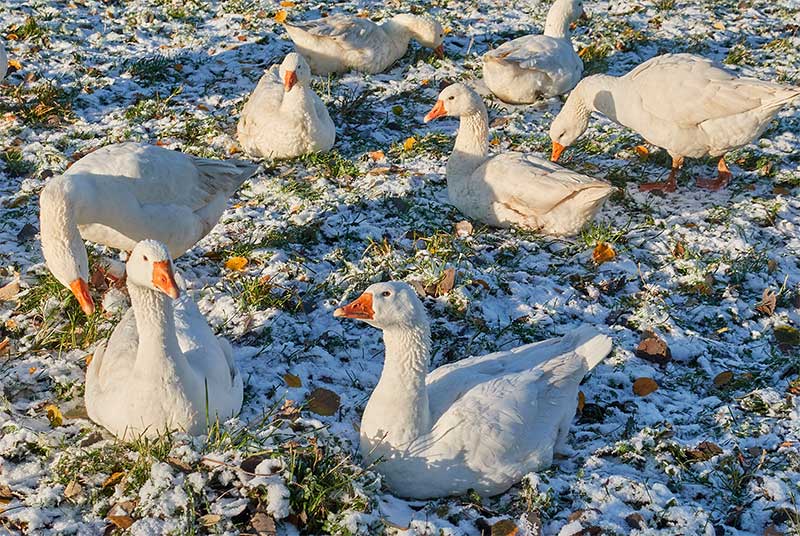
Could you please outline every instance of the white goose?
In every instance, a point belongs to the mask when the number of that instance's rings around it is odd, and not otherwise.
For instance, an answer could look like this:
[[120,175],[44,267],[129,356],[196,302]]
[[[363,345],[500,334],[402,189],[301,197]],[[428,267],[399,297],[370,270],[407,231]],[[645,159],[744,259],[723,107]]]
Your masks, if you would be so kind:
[[460,116],[460,124],[453,151],[448,160],[446,170],[448,195],[451,203],[467,216],[496,227],[519,226],[540,231],[546,234],[560,236],[575,234],[592,218],[612,191],[612,186],[606,182],[573,172],[536,156],[514,152],[488,157],[489,126],[486,107],[478,94],[462,84],[453,84],[442,91],[435,106],[424,118],[425,122],[444,116]]
[[274,65],[264,74],[243,108],[237,129],[238,139],[244,150],[255,156],[274,158],[291,158],[305,154],[331,150],[335,140],[335,126],[324,103],[309,86],[311,79],[310,69],[303,57],[294,52],[287,55],[280,66]]
[[364,18],[338,14],[315,20],[283,23],[296,48],[307,60],[315,74],[341,73],[352,69],[367,73],[381,73],[405,54],[412,38],[423,46],[434,49],[438,56],[443,57],[443,46],[444,32],[439,22],[427,17],[408,14],[399,14],[379,24]]
[[580,80],[583,68],[582,61],[573,48],[570,36],[570,24],[583,15],[582,0],[555,0],[548,13],[543,35],[527,35],[505,43],[483,56],[483,78],[489,89],[503,101],[514,104],[532,103],[542,97],[546,98],[564,94],[571,90]]
[[127,263],[127,283],[132,305],[113,332],[106,345],[96,350],[86,373],[85,402],[88,416],[120,438],[134,438],[140,435],[153,436],[169,430],[181,430],[194,435],[202,434],[218,418],[223,421],[237,414],[241,408],[243,396],[242,378],[234,363],[229,342],[215,336],[192,299],[180,291],[174,279],[172,263],[167,246],[152,240],[145,240],[135,246]]
[[554,452],[563,449],[576,409],[579,385],[584,376],[611,351],[611,339],[585,325],[569,335],[479,357],[471,357],[439,368],[428,374],[430,355],[430,330],[424,307],[408,284],[396,282],[373,284],[355,301],[334,311],[334,316],[359,319],[383,330],[386,353],[383,373],[365,408],[360,428],[362,456],[368,464],[377,460],[376,470],[382,473],[391,489],[400,496],[421,499],[463,494],[471,488],[484,496],[496,495],[518,482],[525,474],[551,466]]
[[50,180],[40,194],[40,225],[42,249],[48,268],[63,285],[71,289],[86,314],[93,314],[94,306],[88,287],[88,257],[82,238],[117,249],[130,251],[138,241],[149,238],[156,239],[166,244],[173,258],[181,255],[209,232],[216,224],[226,207],[228,198],[257,169],[257,165],[235,160],[223,161],[195,157],[160,147],[135,143],[123,143],[103,147],[81,158],[62,175]]
[[727,152],[750,143],[759,137],[782,107],[800,96],[800,88],[746,78],[739,78],[711,60],[688,54],[667,54],[650,59],[623,76],[593,75],[582,80],[571,93],[561,111],[551,125],[550,134],[553,144],[552,160],[556,161],[566,147],[572,144],[587,128],[591,112],[598,112],[618,123],[634,130],[652,144],[666,149],[672,158],[672,169],[667,181],[642,185],[639,189],[673,191],[677,188],[676,176],[686,157],[696,158],[708,155],[719,158],[717,179],[697,181],[699,186],[715,190],[726,186],[732,176],[724,160]]

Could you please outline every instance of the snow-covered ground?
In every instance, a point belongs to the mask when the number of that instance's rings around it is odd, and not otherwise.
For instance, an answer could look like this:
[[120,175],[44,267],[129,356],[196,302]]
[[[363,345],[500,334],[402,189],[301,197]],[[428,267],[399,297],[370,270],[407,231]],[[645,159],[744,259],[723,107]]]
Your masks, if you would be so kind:
[[[104,297],[107,313],[86,321],[67,292],[48,278],[38,244],[38,192],[48,179],[94,147],[125,140],[147,141],[205,156],[231,157],[237,114],[264,69],[292,49],[274,15],[282,9],[291,21],[340,11],[378,18],[410,7],[400,1],[283,2],[265,0],[3,1],[2,36],[20,67],[0,87],[0,283],[0,486],[0,534],[101,534],[105,528],[137,534],[270,533],[276,520],[278,533],[376,534],[408,527],[408,534],[493,534],[512,534],[511,519],[523,534],[555,534],[798,534],[800,482],[800,236],[800,112],[786,107],[760,140],[729,157],[735,180],[727,190],[714,194],[694,187],[693,178],[715,172],[713,161],[689,161],[674,195],[639,194],[638,183],[666,177],[669,158],[631,132],[599,119],[564,159],[565,166],[611,180],[618,189],[591,227],[573,240],[556,240],[517,230],[476,229],[468,237],[455,234],[462,217],[446,203],[444,167],[458,123],[450,118],[425,126],[420,119],[434,103],[441,84],[460,79],[480,87],[480,54],[510,38],[541,30],[547,6],[516,1],[435,0],[413,3],[412,9],[432,13],[448,28],[444,61],[414,44],[394,68],[382,75],[351,74],[314,81],[337,126],[337,154],[265,165],[237,194],[214,231],[176,263],[212,326],[231,341],[248,386],[240,419],[211,429],[208,437],[167,436],[152,442],[116,443],[85,418],[82,396],[86,360],[126,306],[124,295],[112,288]],[[564,333],[585,322],[612,336],[615,351],[581,386],[586,401],[569,437],[574,453],[497,498],[470,497],[411,503],[390,496],[373,471],[359,469],[356,426],[383,364],[380,333],[362,324],[332,318],[332,309],[373,282],[394,278],[434,283],[449,266],[457,271],[453,290],[425,300],[433,323],[435,365]],[[621,74],[646,59],[663,52],[689,51],[722,61],[739,74],[796,85],[800,76],[800,3],[796,0],[586,1],[590,19],[576,27],[574,40],[590,72]],[[562,104],[558,98],[536,106],[510,107],[488,96],[494,150],[548,151],[547,127]],[[633,354],[646,329],[667,341],[672,357],[663,367]],[[611,244],[617,257],[597,267],[591,254],[599,241]],[[654,379],[659,390],[640,397],[632,388],[638,378]],[[774,308],[757,306],[768,288],[777,294]],[[225,267],[232,256],[248,259],[240,272]],[[317,389],[315,401],[297,412]]]

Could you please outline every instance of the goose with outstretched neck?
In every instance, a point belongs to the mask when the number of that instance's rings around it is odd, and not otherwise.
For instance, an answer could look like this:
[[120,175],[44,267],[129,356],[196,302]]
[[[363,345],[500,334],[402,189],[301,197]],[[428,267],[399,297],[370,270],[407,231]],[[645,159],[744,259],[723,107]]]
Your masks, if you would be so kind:
[[124,251],[131,251],[138,240],[155,239],[165,243],[173,257],[178,257],[202,239],[216,224],[227,206],[227,201],[240,185],[258,169],[256,165],[238,160],[220,160],[200,158],[157,146],[128,142],[103,147],[79,159],[64,174],[51,178],[40,193],[40,230],[42,250],[47,266],[57,280],[72,291],[84,312],[90,316],[94,311],[94,303],[88,287],[89,272],[88,257],[83,239]]
[[132,305],[113,332],[106,344],[95,351],[86,373],[85,400],[88,416],[120,438],[132,439],[141,435],[152,436],[171,430],[179,430],[195,435],[201,434],[218,419],[223,421],[237,414],[241,409],[243,393],[242,378],[233,360],[231,348],[226,340],[216,337],[192,299],[177,286],[169,251],[164,244],[146,239],[134,247],[126,266],[128,288]]
[[301,55],[293,52],[286,56],[280,65],[274,65],[264,74],[243,108],[237,128],[238,139],[244,150],[253,156],[282,159],[291,158],[310,153],[329,151],[335,142],[335,127],[324,103],[310,87],[311,73],[308,64]]
[[430,326],[423,304],[409,285],[401,282],[373,284],[355,301],[334,311],[334,316],[361,320],[384,331],[385,359],[383,371],[364,411],[360,429],[360,450],[365,463],[373,463],[391,489],[400,496],[420,499],[462,494],[472,489],[484,496],[497,495],[520,481],[526,473],[550,467],[555,451],[564,451],[570,425],[576,410],[579,384],[587,373],[609,354],[612,345],[610,338],[587,326],[581,326],[565,336],[478,357],[470,357],[428,372],[431,353]]
[[718,158],[716,179],[697,179],[697,185],[712,190],[724,188],[733,177],[725,161],[726,153],[755,141],[766,129],[781,108],[800,97],[800,88],[748,78],[740,78],[712,60],[689,54],[666,54],[649,59],[623,76],[595,75],[583,79],[572,92],[550,128],[552,147],[551,160],[557,161],[565,149],[575,142],[586,131],[592,113],[597,112],[617,123],[635,131],[651,144],[666,149],[672,159],[672,167],[667,180],[640,185],[640,190],[672,192],[677,189],[677,175],[686,158],[699,158],[707,155]]
[[443,116],[460,117],[460,124],[454,148],[447,162],[446,172],[448,196],[451,203],[467,216],[494,227],[517,226],[555,236],[575,235],[593,217],[614,189],[607,182],[574,172],[535,155],[513,152],[489,156],[488,151],[489,124],[487,110],[480,96],[465,85],[458,83],[449,86],[442,91],[434,107],[424,118],[425,123]]

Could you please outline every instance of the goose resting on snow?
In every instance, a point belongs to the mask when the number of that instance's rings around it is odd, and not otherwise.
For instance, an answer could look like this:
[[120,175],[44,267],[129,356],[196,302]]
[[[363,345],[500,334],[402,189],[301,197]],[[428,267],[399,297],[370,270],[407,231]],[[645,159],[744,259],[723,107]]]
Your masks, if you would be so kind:
[[193,435],[205,433],[208,419],[212,424],[217,418],[223,421],[237,414],[241,408],[243,396],[242,378],[233,361],[231,348],[227,341],[215,336],[193,300],[179,289],[175,281],[171,259],[166,245],[146,239],[135,246],[127,263],[127,283],[132,305],[113,332],[106,345],[96,350],[86,373],[85,402],[89,417],[120,438],[135,438],[142,434],[151,437],[169,430],[181,430]]
[[352,70],[375,74],[383,72],[405,54],[412,38],[423,46],[434,49],[439,58],[444,56],[443,42],[444,31],[438,22],[428,17],[409,14],[399,14],[378,24],[364,18],[337,14],[315,20],[283,23],[296,48],[307,60],[313,73],[319,75],[344,72]]
[[542,96],[546,98],[564,94],[571,90],[580,80],[583,68],[582,61],[573,48],[570,36],[570,24],[583,15],[582,0],[556,0],[549,10],[543,35],[527,35],[505,43],[483,56],[483,78],[489,89],[498,97],[505,102],[516,104],[532,103]]
[[273,158],[290,158],[310,153],[329,151],[335,142],[335,126],[324,103],[309,86],[311,79],[310,69],[303,57],[296,53],[289,53],[280,66],[274,65],[264,74],[243,108],[237,129],[238,139],[244,150],[254,156]]
[[553,143],[552,160],[557,161],[564,149],[573,143],[587,128],[591,112],[599,112],[613,121],[636,131],[651,144],[666,149],[672,158],[672,167],[668,180],[639,186],[641,190],[660,190],[671,192],[677,188],[676,176],[686,157],[697,158],[707,155],[718,158],[718,179],[697,181],[699,186],[714,190],[725,188],[732,176],[724,160],[725,153],[750,143],[760,136],[781,108],[800,96],[800,88],[747,78],[739,78],[711,60],[689,54],[666,54],[648,60],[623,76],[593,75],[582,80],[570,94],[563,108],[551,125],[550,136]]
[[430,329],[424,307],[410,286],[404,283],[390,282],[372,285],[355,301],[334,311],[334,316],[362,320],[382,330],[386,349],[384,369],[364,411],[360,429],[360,450],[367,464],[380,459],[376,467],[392,490],[400,496],[421,499],[463,494],[472,488],[484,497],[502,493],[528,473],[551,466],[554,451],[565,447],[570,424],[575,414],[580,381],[611,351],[611,339],[586,325],[565,336],[479,357],[471,357],[428,372],[430,356]]
[[541,158],[528,154],[513,152],[488,157],[489,124],[486,107],[478,94],[462,84],[453,84],[442,91],[435,106],[424,118],[425,122],[444,116],[460,116],[460,124],[453,151],[448,159],[446,172],[448,196],[451,203],[467,216],[494,227],[507,227],[514,225],[557,236],[572,235],[578,232],[596,213],[614,189],[606,182],[574,172]]
[[243,182],[255,172],[257,165],[237,160],[227,161],[199,158],[156,146],[128,142],[103,147],[81,158],[63,174],[50,180],[40,194],[40,225],[42,250],[48,267],[59,282],[72,290],[86,315],[93,314],[94,306],[87,284],[89,275],[88,258],[82,238],[120,250],[131,251],[137,242],[144,239],[155,239],[165,244],[173,258],[180,256],[206,235],[215,226],[225,209],[229,198]]

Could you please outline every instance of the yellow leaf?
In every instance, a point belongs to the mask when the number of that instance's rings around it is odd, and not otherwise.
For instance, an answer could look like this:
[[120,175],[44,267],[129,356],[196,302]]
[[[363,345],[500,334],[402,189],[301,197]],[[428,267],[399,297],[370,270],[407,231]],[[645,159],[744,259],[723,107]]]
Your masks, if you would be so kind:
[[293,388],[298,388],[302,386],[302,382],[299,377],[290,373],[285,373],[283,378],[287,386]]
[[22,65],[21,64],[18,60],[14,59],[9,59],[7,63],[9,67],[13,67],[17,70],[21,70],[22,69]]
[[373,151],[368,153],[370,157],[373,161],[377,161],[382,159],[385,157],[385,153],[381,150],[377,150],[379,151]]
[[93,359],[93,354],[89,354],[84,358],[87,367],[90,365]]
[[445,35],[451,34],[452,30],[450,27],[445,27],[443,31]]
[[599,242],[594,249],[592,254],[592,258],[597,265],[599,265],[605,262],[613,260],[616,256],[616,254],[613,248],[610,244],[603,242]]
[[639,145],[634,148],[634,149],[637,155],[642,159],[646,159],[649,155],[649,150],[643,145]]
[[29,374],[32,375],[37,371],[37,367],[33,366],[32,365],[29,369]]
[[124,472],[115,472],[110,475],[102,484],[102,488],[106,488],[112,486],[121,481],[124,476]]
[[417,142],[417,141],[413,136],[406,139],[403,144],[403,147],[405,151],[410,151]]
[[360,12],[356,15],[359,18],[368,18],[369,16],[369,15],[368,11],[365,10]]
[[225,263],[225,268],[232,271],[239,271],[243,270],[248,263],[248,259],[241,257],[230,257]]
[[490,140],[490,144],[494,146],[496,146],[500,144],[500,140],[498,137],[494,137]]
[[14,33],[9,33],[6,37],[7,40],[15,41],[19,39],[18,35]]
[[52,427],[60,427],[63,423],[63,416],[60,410],[57,406],[53,404],[48,404],[45,408],[47,415],[48,420],[49,420]]
[[420,85],[425,86],[429,84],[430,82],[430,80],[428,79],[423,79],[422,81],[421,79]]
[[287,12],[284,10],[280,10],[274,15],[274,20],[279,23],[283,23],[286,20],[287,16]]
[[719,21],[717,21],[713,23],[713,27],[718,30],[723,31],[725,30],[725,26],[723,22]]
[[280,2],[280,6],[283,7],[291,7],[295,6],[295,2],[286,0]]

